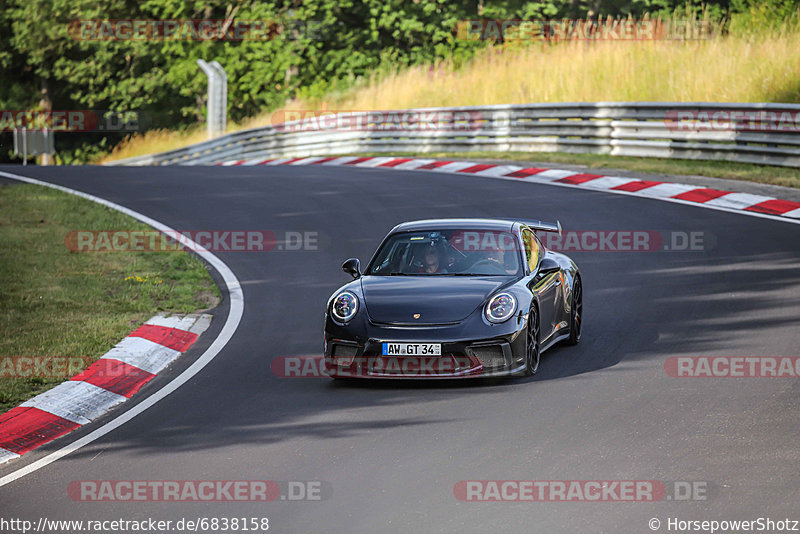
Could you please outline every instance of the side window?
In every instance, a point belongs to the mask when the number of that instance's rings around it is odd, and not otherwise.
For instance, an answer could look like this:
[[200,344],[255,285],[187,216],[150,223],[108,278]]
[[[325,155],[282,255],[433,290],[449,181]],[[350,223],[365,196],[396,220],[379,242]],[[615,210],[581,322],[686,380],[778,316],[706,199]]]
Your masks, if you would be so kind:
[[532,239],[534,251],[536,255],[535,265],[538,265],[538,262],[542,259],[544,254],[544,250],[538,237],[535,233],[532,233]]
[[531,272],[535,271],[538,264],[541,248],[537,239],[531,230],[525,229],[523,232],[523,240],[525,248],[526,259],[529,268]]

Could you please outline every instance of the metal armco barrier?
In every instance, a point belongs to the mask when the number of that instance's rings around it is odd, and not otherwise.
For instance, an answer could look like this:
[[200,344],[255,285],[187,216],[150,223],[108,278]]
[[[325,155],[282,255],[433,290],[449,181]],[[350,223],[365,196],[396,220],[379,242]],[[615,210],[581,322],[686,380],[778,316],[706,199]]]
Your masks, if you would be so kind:
[[28,156],[49,155],[55,154],[54,143],[54,131],[46,129],[40,130],[21,128],[15,128],[13,131],[13,146],[14,154],[23,157],[23,165],[27,165]]
[[306,113],[303,119],[241,131],[172,151],[114,161],[110,165],[141,165],[208,164],[237,159],[319,156],[385,152],[389,153],[412,152],[420,153],[490,151],[591,153],[621,156],[719,160],[800,168],[800,104],[766,104],[609,102],[605,103],[556,103],[442,108],[334,114],[330,112]]
[[207,101],[207,134],[209,139],[213,138],[221,134],[226,130],[227,124],[227,75],[224,69],[219,62],[215,61],[207,62],[199,58],[196,62],[208,78]]

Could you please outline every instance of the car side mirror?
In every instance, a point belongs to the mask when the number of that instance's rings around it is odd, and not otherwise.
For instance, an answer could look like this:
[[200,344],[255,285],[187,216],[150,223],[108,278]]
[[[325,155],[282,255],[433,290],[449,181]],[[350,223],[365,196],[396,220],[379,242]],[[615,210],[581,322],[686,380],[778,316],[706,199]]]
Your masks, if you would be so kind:
[[342,266],[342,270],[346,273],[350,274],[354,279],[358,279],[361,275],[360,268],[360,262],[358,258],[350,258],[344,262]]
[[545,275],[553,273],[560,271],[561,267],[553,258],[545,257],[540,264],[538,271],[538,275]]

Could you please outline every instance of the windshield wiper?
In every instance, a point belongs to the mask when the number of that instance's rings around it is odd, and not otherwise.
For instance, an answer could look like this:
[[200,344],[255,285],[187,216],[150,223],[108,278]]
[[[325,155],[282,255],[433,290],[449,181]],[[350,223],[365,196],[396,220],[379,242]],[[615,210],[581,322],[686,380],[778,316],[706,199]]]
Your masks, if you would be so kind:
[[446,276],[511,276],[507,274],[491,273],[447,273],[443,275]]

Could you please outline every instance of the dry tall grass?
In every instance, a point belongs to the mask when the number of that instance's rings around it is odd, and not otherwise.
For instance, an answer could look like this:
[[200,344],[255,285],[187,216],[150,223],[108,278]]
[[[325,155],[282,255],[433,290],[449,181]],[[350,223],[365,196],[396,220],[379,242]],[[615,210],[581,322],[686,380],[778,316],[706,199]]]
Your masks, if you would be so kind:
[[180,132],[168,130],[153,130],[138,134],[134,134],[115,147],[111,153],[99,159],[97,163],[166,151],[205,141],[207,138],[205,125],[199,125],[195,128]]
[[[285,110],[319,109],[324,105],[330,110],[378,110],[420,107],[540,102],[631,101],[800,102],[800,25],[792,24],[767,32],[754,32],[695,41],[653,41],[538,44],[510,49],[488,48],[460,69],[446,61],[434,66],[418,66],[369,80],[348,92],[313,101],[286,103]],[[135,137],[111,155],[114,159],[182,146],[197,139],[199,134],[175,139],[166,132]],[[271,124],[276,113],[270,112],[245,122],[240,127],[253,127]]]
[[745,37],[722,37],[703,41],[633,42],[615,42],[540,44],[516,50],[488,49],[459,70],[446,62],[436,66],[415,67],[387,76],[328,103],[333,107],[358,110],[399,109],[413,107],[545,102],[598,101],[704,101],[727,102],[800,102],[800,28],[767,35],[753,35]]

